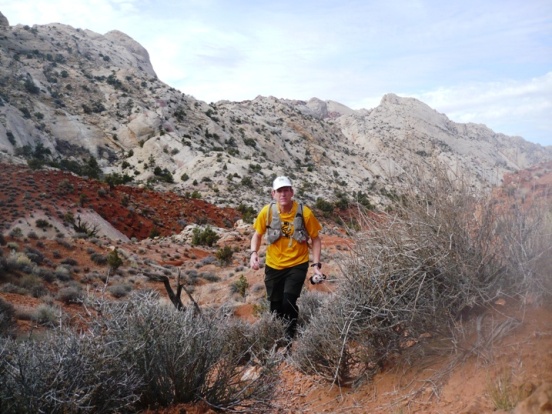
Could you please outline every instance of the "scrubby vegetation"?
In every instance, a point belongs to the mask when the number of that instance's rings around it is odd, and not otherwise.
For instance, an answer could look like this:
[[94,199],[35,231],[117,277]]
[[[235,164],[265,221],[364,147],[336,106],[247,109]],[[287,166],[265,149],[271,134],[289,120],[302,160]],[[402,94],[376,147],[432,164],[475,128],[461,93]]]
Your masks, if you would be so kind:
[[[0,339],[0,412],[5,413],[38,412],[99,413],[130,412],[149,407],[163,407],[171,404],[203,400],[215,408],[249,412],[261,410],[267,407],[275,391],[278,379],[276,365],[282,358],[272,351],[273,343],[284,333],[280,322],[266,315],[253,325],[226,317],[223,311],[197,315],[192,310],[183,312],[160,304],[156,295],[142,292],[120,302],[100,302],[89,305],[102,314],[102,318],[94,319],[85,334],[59,327],[48,332],[44,337],[16,340],[5,336]],[[9,324],[9,308],[1,313]]]
[[335,292],[324,301],[304,328],[293,357],[297,367],[307,373],[319,375],[341,385],[347,385],[369,377],[425,337],[453,337],[456,322],[478,314],[500,297],[514,297],[523,302],[529,295],[534,301],[550,293],[550,259],[548,254],[551,244],[550,219],[548,210],[535,207],[522,212],[519,207],[494,201],[490,196],[482,194],[458,177],[450,178],[450,172],[439,168],[432,180],[412,176],[411,188],[391,212],[364,215],[361,230],[353,235],[353,249],[343,261],[343,272]]

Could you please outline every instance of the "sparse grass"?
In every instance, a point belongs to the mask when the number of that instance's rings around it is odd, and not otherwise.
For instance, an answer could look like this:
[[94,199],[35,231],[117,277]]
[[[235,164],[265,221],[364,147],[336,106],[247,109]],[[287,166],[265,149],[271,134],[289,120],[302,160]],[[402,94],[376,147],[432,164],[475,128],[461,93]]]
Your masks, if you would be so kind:
[[498,410],[510,411],[514,408],[520,400],[520,393],[518,389],[512,385],[511,375],[503,374],[498,376],[493,380],[488,381],[487,392],[493,403],[495,409]]

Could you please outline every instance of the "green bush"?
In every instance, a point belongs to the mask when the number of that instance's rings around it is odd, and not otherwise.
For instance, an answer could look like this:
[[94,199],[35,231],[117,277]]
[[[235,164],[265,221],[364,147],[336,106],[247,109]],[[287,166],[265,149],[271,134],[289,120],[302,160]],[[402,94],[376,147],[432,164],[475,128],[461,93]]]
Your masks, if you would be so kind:
[[249,223],[253,223],[255,218],[256,218],[256,211],[253,207],[240,203],[240,204],[237,208],[238,211],[242,214],[242,218],[244,222]]
[[331,203],[327,201],[322,198],[317,198],[316,203],[316,208],[317,208],[322,211],[328,213],[332,213],[334,209],[334,205]]
[[211,247],[220,239],[220,236],[208,226],[202,230],[199,226],[193,229],[192,238],[192,245],[196,246],[199,245],[203,245]]
[[37,219],[35,222],[36,227],[43,229],[45,229],[52,226],[47,220],[43,219]]
[[240,296],[245,297],[247,292],[248,287],[249,289],[249,284],[244,274],[240,275],[239,279],[230,285],[231,292],[234,293],[238,293]]
[[112,270],[115,271],[120,267],[123,263],[122,259],[119,257],[117,249],[113,249],[107,256],[107,263]]
[[154,169],[154,174],[158,179],[159,180],[168,183],[174,183],[174,177],[173,179],[172,173],[165,168],[161,169],[158,165]]
[[154,226],[149,233],[149,235],[148,237],[153,239],[154,238],[159,237],[161,234],[159,230],[156,226]]
[[216,257],[218,260],[221,266],[225,266],[229,265],[232,261],[233,255],[233,251],[231,247],[229,246],[224,246],[223,248],[219,249],[216,253]]

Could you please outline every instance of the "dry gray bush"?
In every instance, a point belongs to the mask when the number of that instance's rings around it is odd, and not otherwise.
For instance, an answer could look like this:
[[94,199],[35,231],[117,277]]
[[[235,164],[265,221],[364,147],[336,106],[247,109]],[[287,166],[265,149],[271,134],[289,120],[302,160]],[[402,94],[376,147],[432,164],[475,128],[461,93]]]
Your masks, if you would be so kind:
[[84,300],[85,309],[98,311],[100,317],[94,319],[84,334],[56,327],[40,338],[15,340],[0,337],[0,413],[38,412],[61,413],[86,413],[135,412],[141,409],[202,400],[214,407],[240,412],[261,412],[270,406],[279,379],[277,365],[282,359],[271,348],[276,336],[283,332],[280,322],[266,316],[253,326],[228,316],[225,312],[209,311],[198,315],[191,309],[185,312],[161,304],[156,294],[133,292],[127,301],[112,302]]
[[334,295],[313,318],[296,346],[293,359],[298,367],[308,373],[318,374],[340,385],[346,385],[367,377],[398,356],[406,346],[418,342],[423,334],[450,335],[452,323],[487,305],[495,298],[506,295],[522,298],[541,295],[547,276],[537,265],[551,246],[550,232],[545,230],[545,216],[542,209],[519,211],[507,204],[500,204],[486,194],[482,194],[461,177],[438,165],[429,179],[412,174],[398,203],[391,212],[378,214],[363,213],[362,230],[353,236],[354,242],[349,255],[341,261],[341,276]]
[[139,396],[140,379],[108,345],[89,336],[80,336],[70,331],[55,331],[40,338],[25,340],[0,340],[0,381],[2,385],[0,392],[0,412],[8,414],[28,412],[69,413],[105,413],[129,411]]
[[[144,381],[144,385],[140,390],[140,407],[152,407],[203,400],[214,407],[239,411],[256,410],[260,411],[270,403],[278,377],[276,365],[279,361],[278,356],[269,352],[268,342],[260,343],[260,339],[265,338],[267,321],[252,326],[227,316],[225,312],[203,312],[200,316],[191,308],[185,311],[178,311],[172,306],[161,306],[155,295],[134,292],[128,301],[104,304],[101,309],[103,317],[93,331],[110,343],[121,348],[121,356]],[[240,380],[246,363],[256,364],[258,376],[247,381]]]
[[15,310],[13,305],[0,297],[0,336],[10,336],[14,334],[17,325],[15,318]]

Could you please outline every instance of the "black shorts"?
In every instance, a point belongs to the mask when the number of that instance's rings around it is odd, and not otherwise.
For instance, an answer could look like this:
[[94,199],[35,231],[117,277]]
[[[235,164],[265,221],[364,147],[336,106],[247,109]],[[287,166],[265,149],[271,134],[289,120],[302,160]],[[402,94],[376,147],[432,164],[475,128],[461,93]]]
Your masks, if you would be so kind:
[[270,301],[279,301],[283,300],[284,293],[291,294],[299,298],[308,270],[308,262],[305,263],[281,270],[274,269],[268,266],[265,266],[265,283],[267,294],[267,299]]

